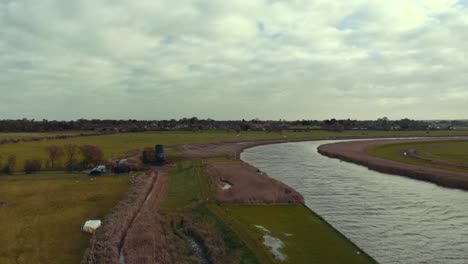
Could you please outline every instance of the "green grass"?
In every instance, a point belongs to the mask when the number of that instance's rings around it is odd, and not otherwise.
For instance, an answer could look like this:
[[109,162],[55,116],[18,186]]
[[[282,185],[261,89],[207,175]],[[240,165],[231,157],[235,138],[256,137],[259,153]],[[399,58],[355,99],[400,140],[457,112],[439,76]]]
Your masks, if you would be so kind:
[[129,185],[129,176],[109,176],[97,178],[92,181],[90,177],[77,174],[67,174],[55,172],[29,175],[0,176],[0,201],[7,201],[11,205],[0,208],[0,263],[4,264],[17,263],[79,263],[86,248],[89,244],[90,235],[82,233],[80,229],[84,222],[89,219],[102,219],[107,212],[122,198]]
[[200,189],[199,168],[192,159],[185,159],[178,162],[175,168],[170,171],[170,185],[167,197],[163,202],[161,206],[163,210],[167,209],[168,210],[172,209],[183,208],[199,200],[202,194]]
[[[244,241],[248,241],[249,245],[257,252],[268,252],[270,260],[264,258],[264,262],[272,262],[273,256],[263,244],[263,235],[269,235],[278,238],[284,243],[284,248],[279,250],[288,257],[284,263],[375,263],[364,254],[357,254],[358,249],[346,239],[340,235],[338,235],[334,229],[304,206],[300,205],[223,205],[218,211]],[[254,225],[261,225],[270,231],[269,233],[263,231]]]
[[410,149],[418,149],[418,154],[425,158],[440,160],[461,165],[467,165],[468,155],[468,141],[464,140],[442,140],[438,141],[414,142],[378,145],[367,149],[368,153],[374,156],[395,161],[414,165],[448,170],[460,172],[468,172],[468,170],[446,166],[434,164],[420,160],[416,160],[408,157],[402,156],[400,153],[401,150]]
[[468,166],[468,141],[459,141],[455,142],[449,142],[442,144],[437,144],[425,145],[418,147],[418,153],[421,157],[429,159],[438,160],[455,164],[459,165]]
[[[169,146],[181,144],[203,143],[210,142],[226,142],[256,140],[269,139],[288,139],[301,138],[318,139],[331,137],[335,138],[344,137],[370,137],[377,136],[381,137],[386,136],[390,137],[395,136],[419,136],[426,135],[426,131],[347,131],[339,133],[321,130],[315,130],[308,132],[285,132],[283,133],[248,131],[237,134],[232,132],[228,133],[224,131],[213,130],[213,131],[192,132],[180,131],[172,131],[129,133],[117,134],[102,136],[83,137],[59,140],[55,140],[35,142],[24,142],[16,144],[0,145],[0,153],[4,161],[9,154],[17,154],[17,170],[22,170],[24,161],[28,159],[37,159],[46,160],[47,156],[45,148],[50,145],[79,144],[92,144],[99,145],[104,151],[106,158],[118,157],[130,150],[162,144]],[[429,134],[435,136],[448,135],[455,135],[468,134],[468,131],[433,131]]]

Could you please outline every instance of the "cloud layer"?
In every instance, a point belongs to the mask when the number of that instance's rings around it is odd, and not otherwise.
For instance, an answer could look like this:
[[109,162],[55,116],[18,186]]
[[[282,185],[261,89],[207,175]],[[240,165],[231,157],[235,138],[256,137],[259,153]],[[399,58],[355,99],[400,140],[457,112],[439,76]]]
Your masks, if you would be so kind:
[[204,0],[181,1],[157,0],[121,1],[25,0],[0,0],[0,118],[46,118],[50,119],[111,118],[161,119],[191,116],[219,119],[261,118],[272,119],[374,118],[385,116],[392,118],[410,117],[419,119],[466,118],[465,110],[468,103],[468,1],[434,0],[396,0],[392,1],[358,0],[341,1],[281,0],[210,1]]

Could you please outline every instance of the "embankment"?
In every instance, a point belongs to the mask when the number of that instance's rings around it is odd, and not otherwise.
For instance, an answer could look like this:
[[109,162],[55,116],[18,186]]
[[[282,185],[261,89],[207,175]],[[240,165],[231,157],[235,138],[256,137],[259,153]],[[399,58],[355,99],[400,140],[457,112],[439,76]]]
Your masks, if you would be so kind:
[[385,159],[373,156],[367,153],[367,149],[371,147],[384,144],[423,141],[427,141],[430,139],[403,139],[399,140],[373,140],[359,141],[343,142],[323,145],[318,147],[318,152],[326,156],[365,166],[373,170],[385,173],[405,176],[434,183],[442,186],[461,189],[468,190],[468,174],[460,172],[449,171],[441,169],[413,165]]

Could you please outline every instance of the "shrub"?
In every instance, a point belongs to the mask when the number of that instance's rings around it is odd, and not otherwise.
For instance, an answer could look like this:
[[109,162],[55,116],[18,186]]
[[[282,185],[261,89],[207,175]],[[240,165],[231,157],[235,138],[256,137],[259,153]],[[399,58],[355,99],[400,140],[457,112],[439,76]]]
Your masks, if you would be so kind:
[[155,155],[155,149],[153,148],[145,148],[142,153],[142,155],[141,159],[142,163],[146,164],[150,164],[155,163],[156,160]]
[[2,169],[2,172],[8,174],[12,174],[14,172],[16,164],[16,155],[12,154],[11,153],[8,157],[7,162]]
[[41,161],[37,159],[32,159],[34,160],[26,160],[24,164],[24,170],[26,174],[30,174],[41,170],[42,165]]

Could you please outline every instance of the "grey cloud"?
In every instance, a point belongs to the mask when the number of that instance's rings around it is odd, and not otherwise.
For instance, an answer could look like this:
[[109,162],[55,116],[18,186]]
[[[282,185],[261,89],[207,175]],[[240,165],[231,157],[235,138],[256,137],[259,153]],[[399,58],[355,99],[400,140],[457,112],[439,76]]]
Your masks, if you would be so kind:
[[357,0],[343,2],[323,1],[154,1],[51,1],[0,1],[0,109],[3,118],[46,118],[55,119],[94,118],[179,118],[183,116],[195,116],[222,119],[255,118],[373,118],[384,116],[395,118],[462,118],[468,95],[465,88],[468,67],[466,43],[468,39],[468,10],[455,1],[408,1],[398,0],[378,5],[373,1]]

